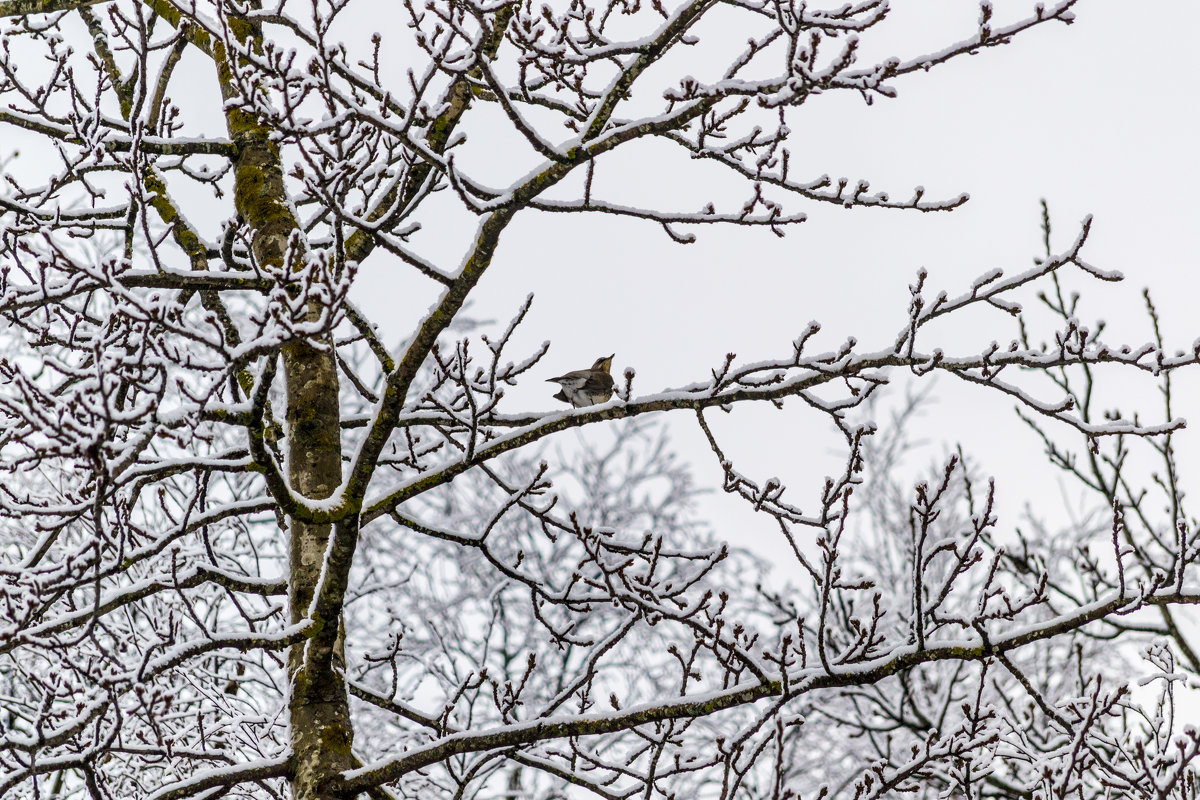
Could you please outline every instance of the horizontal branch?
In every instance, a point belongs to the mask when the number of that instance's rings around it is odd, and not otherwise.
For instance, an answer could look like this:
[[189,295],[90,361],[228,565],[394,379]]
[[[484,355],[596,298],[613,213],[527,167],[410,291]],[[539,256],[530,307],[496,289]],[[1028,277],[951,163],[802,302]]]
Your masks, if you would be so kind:
[[[517,763],[545,772],[565,781],[582,787],[608,800],[623,800],[628,795],[618,794],[595,782],[573,772],[568,768],[545,758],[537,757],[527,753],[518,751],[505,754],[505,757]],[[346,683],[351,694],[381,709],[431,729],[441,732],[447,729],[443,720],[425,714],[404,703],[399,702],[375,693],[363,685],[349,679]],[[451,732],[457,733],[457,729],[449,728]],[[355,766],[362,768],[362,764]]]
[[129,152],[136,146],[140,152],[166,156],[217,155],[235,159],[238,147],[230,140],[199,138],[166,138],[154,136],[139,137],[135,139],[115,136],[114,132],[106,131],[100,135],[101,141],[95,142],[83,139],[70,127],[51,122],[44,118],[34,117],[10,110],[0,111],[0,121],[71,144],[86,146],[100,145],[111,152]]
[[[770,697],[783,697],[786,701],[822,689],[869,685],[919,665],[938,662],[982,660],[1035,642],[1069,633],[1112,614],[1124,614],[1148,605],[1200,604],[1200,585],[1181,592],[1166,592],[1149,596],[1114,595],[1076,609],[1073,614],[1064,615],[1002,635],[989,636],[990,641],[937,642],[921,650],[914,644],[898,648],[886,656],[845,666],[801,670],[784,680],[745,684],[668,703],[648,704],[609,714],[589,714],[530,720],[489,730],[455,733],[440,740],[344,773],[338,789],[350,795],[395,780],[412,771],[436,764],[454,755],[526,745],[544,740],[605,734],[657,722],[703,717]],[[784,698],[784,686],[789,688]]]
[[[1072,424],[1090,436],[1164,433],[1184,426],[1183,420],[1172,420],[1154,427],[1119,421],[1103,426],[1086,426],[1065,416],[1071,407],[1059,408],[1045,405],[997,380],[996,374],[1006,366],[1045,369],[1081,364],[1115,363],[1154,373],[1200,362],[1200,344],[1195,352],[1171,358],[1153,358],[1154,351],[1124,351],[1101,347],[1084,353],[1043,353],[1027,351],[998,352],[968,357],[947,357],[936,351],[933,355],[885,352],[845,357],[822,356],[799,363],[758,364],[753,371],[765,374],[801,367],[804,374],[752,386],[742,385],[718,391],[711,386],[697,386],[622,403],[618,398],[597,406],[545,415],[529,427],[515,430],[478,449],[472,457],[410,480],[362,510],[362,521],[364,525],[433,487],[444,484],[474,466],[548,436],[553,433],[601,421],[628,418],[652,412],[684,409],[697,410],[755,401],[776,401],[799,395],[830,382],[865,376],[879,369],[901,367],[924,373],[936,368],[1012,394],[1036,410]],[[335,521],[341,500],[332,498],[319,509],[311,509],[314,521]]]
[[0,197],[0,209],[49,222],[60,223],[67,226],[77,223],[82,226],[92,225],[98,220],[115,220],[122,219],[128,214],[129,208],[128,204],[100,209],[49,209],[37,208],[2,197]]
[[263,759],[247,764],[203,770],[183,780],[163,786],[148,796],[146,800],[177,800],[195,795],[205,790],[221,787],[227,789],[241,784],[273,778],[287,777],[291,771],[291,753],[270,759]]
[[286,581],[235,575],[206,565],[198,565],[188,575],[146,580],[129,587],[107,594],[96,602],[50,621],[20,631],[6,641],[0,642],[0,654],[5,654],[21,646],[33,643],[41,638],[63,633],[75,627],[89,624],[114,611],[163,591],[175,591],[197,587],[206,583],[214,583],[232,591],[267,596],[281,596],[287,593]]
[[75,10],[96,4],[106,0],[9,0],[5,2],[0,2],[0,18],[34,14],[45,14]]
[[127,287],[188,290],[225,290],[268,291],[279,284],[275,281],[249,274],[222,272],[129,271],[116,275],[115,280]]
[[565,213],[591,212],[633,217],[665,224],[730,224],[773,227],[797,224],[806,221],[807,215],[802,213],[788,214],[761,213],[757,214],[736,213],[702,212],[691,213],[658,211],[588,199],[574,202],[546,200],[536,200],[529,203],[529,208],[546,212]]
[[[274,280],[249,274],[205,271],[183,272],[164,270],[160,271],[130,271],[104,276],[73,274],[69,279],[55,284],[12,287],[0,305],[0,311],[13,312],[26,308],[39,307],[51,302],[60,303],[70,297],[89,293],[116,285],[128,288],[163,289],[196,292],[209,290],[218,291],[239,291],[268,292],[281,284]],[[296,284],[286,284],[292,288]]]
[[810,181],[796,181],[789,177],[786,158],[782,159],[783,167],[774,173],[757,164],[752,168],[729,153],[697,144],[676,131],[666,131],[662,136],[682,147],[694,157],[714,161],[747,179],[776,187],[811,201],[827,203],[843,207],[873,207],[897,210],[915,210],[926,212],[954,210],[968,202],[970,196],[964,193],[947,199],[925,200],[923,187],[916,187],[910,199],[894,199],[886,192],[868,192],[870,184],[866,180],[851,181],[843,177],[836,181],[825,175]]

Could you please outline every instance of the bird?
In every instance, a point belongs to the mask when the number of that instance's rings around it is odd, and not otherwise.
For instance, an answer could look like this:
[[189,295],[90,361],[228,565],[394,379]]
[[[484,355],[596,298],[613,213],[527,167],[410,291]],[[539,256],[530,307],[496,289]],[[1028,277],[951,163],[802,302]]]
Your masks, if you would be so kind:
[[576,408],[606,402],[612,397],[614,389],[614,381],[610,373],[611,366],[615,354],[598,358],[589,369],[573,371],[547,381],[557,383],[561,386],[560,391],[554,395],[554,399],[569,403]]

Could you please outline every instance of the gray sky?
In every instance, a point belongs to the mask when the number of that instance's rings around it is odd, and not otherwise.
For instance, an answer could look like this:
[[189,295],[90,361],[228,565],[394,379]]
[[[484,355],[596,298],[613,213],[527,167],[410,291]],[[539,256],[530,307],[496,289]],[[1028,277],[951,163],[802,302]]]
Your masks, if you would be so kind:
[[[957,211],[936,214],[807,206],[811,218],[780,240],[763,230],[700,230],[697,245],[677,246],[655,225],[613,219],[528,215],[505,235],[493,266],[476,293],[474,315],[506,321],[529,291],[537,297],[512,354],[548,339],[553,343],[539,379],[586,366],[598,356],[616,352],[614,371],[636,368],[635,393],[643,394],[704,379],[729,351],[746,360],[781,357],[809,320],[821,321],[825,348],[854,335],[863,351],[886,348],[904,322],[910,284],[920,266],[929,269],[928,291],[962,292],[974,277],[997,266],[1010,273],[1028,268],[1041,247],[1039,198],[1049,201],[1058,249],[1069,245],[1086,213],[1096,219],[1084,256],[1099,267],[1123,271],[1127,281],[1113,285],[1070,276],[1090,300],[1081,311],[1085,322],[1106,319],[1112,341],[1140,344],[1150,337],[1140,289],[1151,287],[1172,342],[1186,348],[1200,333],[1193,308],[1200,299],[1197,142],[1195,31],[1200,29],[1200,4],[1190,0],[1083,0],[1074,25],[1051,24],[1020,36],[1012,44],[893,82],[900,97],[868,106],[850,93],[818,97],[791,118],[794,175],[861,178],[899,198],[922,184],[931,198],[970,193],[972,200]],[[1053,519],[1065,519],[1058,476],[1042,462],[1038,441],[1014,420],[1011,403],[942,377],[920,433],[931,438],[923,460],[936,457],[957,440],[998,480],[1005,528],[1028,501]],[[740,469],[758,480],[777,474],[788,486],[792,501],[811,509],[823,476],[839,464],[827,457],[839,439],[826,423],[794,402],[782,413],[768,406],[715,415],[713,425]],[[908,57],[972,35],[979,7],[959,0],[896,0],[890,20],[863,39],[862,61],[894,55]],[[598,168],[596,189],[693,212],[722,187],[668,167],[669,150],[646,150],[622,167]],[[696,465],[700,481],[719,490],[704,507],[728,539],[776,553],[771,527],[719,492],[720,473],[690,414],[681,414],[674,426],[677,444]],[[365,267],[357,299],[374,317],[398,321],[387,333],[394,342],[433,299],[430,287],[396,283],[391,267]],[[994,311],[937,334],[947,352],[975,353],[992,339],[1009,342],[1016,327]],[[553,386],[532,378],[509,392],[507,410],[554,408]],[[1142,398],[1142,408],[1160,415],[1160,403],[1150,389],[1122,383],[1111,388],[1113,403]],[[1181,381],[1177,414],[1190,415],[1200,383]],[[1032,2],[996,2],[998,21],[1029,13]],[[1191,430],[1180,437],[1181,450],[1200,451],[1200,438]],[[461,231],[447,241],[447,258],[462,241]],[[726,199],[727,206],[745,199],[741,187]]]
[[[1193,310],[1200,297],[1196,263],[1200,250],[1196,94],[1200,71],[1192,38],[1200,26],[1200,4],[1192,0],[1081,0],[1074,25],[1050,24],[1021,35],[1012,44],[893,82],[899,98],[867,105],[855,94],[817,96],[791,117],[794,175],[860,178],[896,197],[907,197],[920,184],[931,198],[970,193],[972,200],[957,211],[936,214],[800,205],[811,217],[780,240],[764,230],[706,228],[691,246],[676,245],[654,224],[608,218],[524,214],[504,236],[493,266],[475,293],[474,316],[506,321],[531,291],[536,301],[509,354],[522,355],[547,338],[554,344],[538,372],[508,392],[506,410],[559,409],[546,379],[615,352],[615,372],[636,368],[635,393],[645,394],[703,379],[731,351],[744,361],[783,357],[810,319],[824,325],[818,346],[827,349],[854,335],[863,351],[887,348],[903,322],[916,269],[929,269],[928,291],[960,292],[987,269],[1024,270],[1040,251],[1039,198],[1051,204],[1058,248],[1067,246],[1088,212],[1096,218],[1085,256],[1099,267],[1124,271],[1127,281],[1114,285],[1073,278],[1086,291],[1085,322],[1101,316],[1110,326],[1109,340],[1140,344],[1150,336],[1139,293],[1145,285],[1153,291],[1170,339],[1186,348],[1200,333]],[[931,441],[916,463],[935,458],[957,440],[998,480],[1006,526],[1027,501],[1062,519],[1057,473],[1043,466],[1039,442],[1014,420],[1010,402],[941,378],[920,432]],[[760,481],[774,474],[787,483],[792,501],[811,509],[824,475],[841,466],[831,454],[840,439],[827,423],[793,401],[782,413],[767,405],[711,416],[715,430],[741,470]],[[597,168],[596,191],[628,201],[693,212],[711,198],[727,208],[740,206],[746,193],[662,145],[634,149],[630,158]],[[910,57],[973,35],[979,6],[966,0],[894,0],[890,19],[863,37],[860,64],[891,56]],[[396,343],[434,300],[438,286],[383,258],[365,264],[353,297]],[[772,554],[777,544],[770,526],[718,491],[706,500],[704,511],[728,539]],[[532,164],[518,150],[494,145],[486,109],[476,109],[464,155],[502,184]],[[934,332],[924,345],[975,354],[992,339],[1008,342],[1015,327],[997,311]],[[719,490],[720,472],[689,413],[672,422],[677,445],[694,464],[700,482]],[[456,262],[474,224],[444,192],[445,224],[445,240],[422,251],[446,267]],[[198,191],[187,197],[192,218],[212,237],[229,206]],[[207,67],[193,59],[195,93],[187,102],[211,107],[218,101]],[[1159,413],[1159,403],[1148,386],[1111,386],[1111,402],[1141,399],[1141,409]],[[1188,416],[1200,395],[1200,380],[1181,380],[1177,413]],[[1029,14],[1032,1],[996,1],[997,22]],[[1178,438],[1182,452],[1200,452],[1200,435],[1191,429]],[[341,31],[349,47],[365,46],[370,30]],[[406,53],[398,46],[388,50],[397,77]],[[596,433],[563,434],[564,447]],[[395,44],[407,34],[390,25]],[[16,166],[39,169],[36,158]]]

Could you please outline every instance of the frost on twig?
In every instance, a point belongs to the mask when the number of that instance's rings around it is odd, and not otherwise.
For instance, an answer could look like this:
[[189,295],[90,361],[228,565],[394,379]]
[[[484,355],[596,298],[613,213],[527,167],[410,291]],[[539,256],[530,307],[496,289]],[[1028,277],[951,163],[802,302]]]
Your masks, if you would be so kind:
[[[862,52],[900,3],[523,2],[141,3],[0,1],[0,125],[31,143],[5,165],[0,200],[0,797],[16,797],[457,797],[884,797],[906,792],[970,797],[1186,797],[1194,785],[1195,737],[1173,705],[1200,664],[1184,614],[1199,600],[1197,524],[1186,509],[1174,375],[1200,355],[1164,342],[1151,298],[1147,342],[1114,343],[1067,288],[1118,278],[1084,258],[1090,220],[1064,245],[1050,242],[1032,270],[1002,264],[963,286],[921,272],[896,304],[897,335],[881,342],[828,341],[814,321],[767,353],[712,355],[712,368],[684,387],[657,387],[628,368],[613,400],[580,409],[517,408],[514,387],[540,378],[550,343],[524,344],[536,314],[531,289],[502,324],[472,324],[468,312],[515,220],[555,226],[564,215],[599,214],[660,229],[680,244],[730,224],[782,236],[816,205],[941,212],[963,203],[962,187],[873,187],[869,176],[831,176],[793,137],[827,92],[891,101],[899,85],[1038,27],[1073,20],[1073,0],[1001,19],[990,6],[942,48],[864,63]],[[915,403],[886,418],[895,384],[936,376],[1011,402],[1041,437],[1049,460],[1091,493],[1096,511],[1063,530],[1035,514],[1018,524],[998,512],[1002,495],[970,453],[954,452],[917,476],[903,458]],[[808,419],[841,437],[840,461],[811,493],[740,458],[720,419],[752,405],[777,416],[779,431]],[[700,478],[709,475],[782,537],[787,553],[774,575],[742,546],[742,531],[716,530],[695,517]],[[398,291],[435,298],[399,337],[350,298],[367,266],[394,274]],[[626,156],[649,142],[664,156],[641,164],[643,181],[721,176],[703,190],[646,203],[615,180]],[[655,419],[660,412],[697,423],[714,460],[697,468],[680,462]],[[1115,410],[1095,400],[1110,380],[1161,387],[1162,407]],[[1150,684],[1139,692],[1114,640],[1148,646]],[[975,345],[944,335],[948,318],[976,321],[988,337]],[[1160,465],[1146,482],[1132,462],[1148,451]],[[586,448],[562,433],[588,429]]]

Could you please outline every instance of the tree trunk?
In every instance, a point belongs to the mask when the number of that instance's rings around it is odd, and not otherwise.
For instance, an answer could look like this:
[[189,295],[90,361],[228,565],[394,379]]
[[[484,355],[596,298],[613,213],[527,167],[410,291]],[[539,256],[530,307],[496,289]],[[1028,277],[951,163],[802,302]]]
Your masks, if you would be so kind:
[[[344,635],[340,610],[335,620],[318,619],[314,637],[290,649],[288,668],[290,687],[289,704],[292,754],[291,785],[294,800],[333,800],[330,778],[351,767],[352,728],[344,672]],[[332,340],[321,347],[307,341],[295,341],[282,348],[286,399],[288,477],[294,491],[308,498],[328,498],[341,482],[339,387]],[[232,108],[225,113],[231,136],[240,148],[235,170],[236,209],[251,230],[251,246],[259,265],[283,268],[291,237],[300,230],[286,198],[278,148],[270,141],[269,128],[252,115]],[[294,624],[309,616],[332,526],[289,519],[290,555],[289,590],[290,618]],[[233,90],[226,61],[217,58],[222,86],[227,101]],[[260,37],[260,32],[248,25],[238,36]],[[308,308],[309,319],[319,318],[320,308]]]
[[[335,797],[322,789],[323,782],[351,766],[352,729],[344,673],[344,636],[340,612],[336,620],[316,620],[321,627],[310,641],[293,647],[289,655],[291,741],[293,750],[292,790],[295,800],[314,800]],[[338,414],[338,382],[332,349],[322,350],[300,341],[284,349],[289,452],[289,476],[293,486],[306,497],[321,498],[329,496],[340,482],[340,430]],[[291,520],[290,599],[292,622],[299,622],[308,615],[330,535],[332,526]],[[324,629],[328,625],[336,626],[336,631]],[[324,651],[307,653],[308,648]]]

